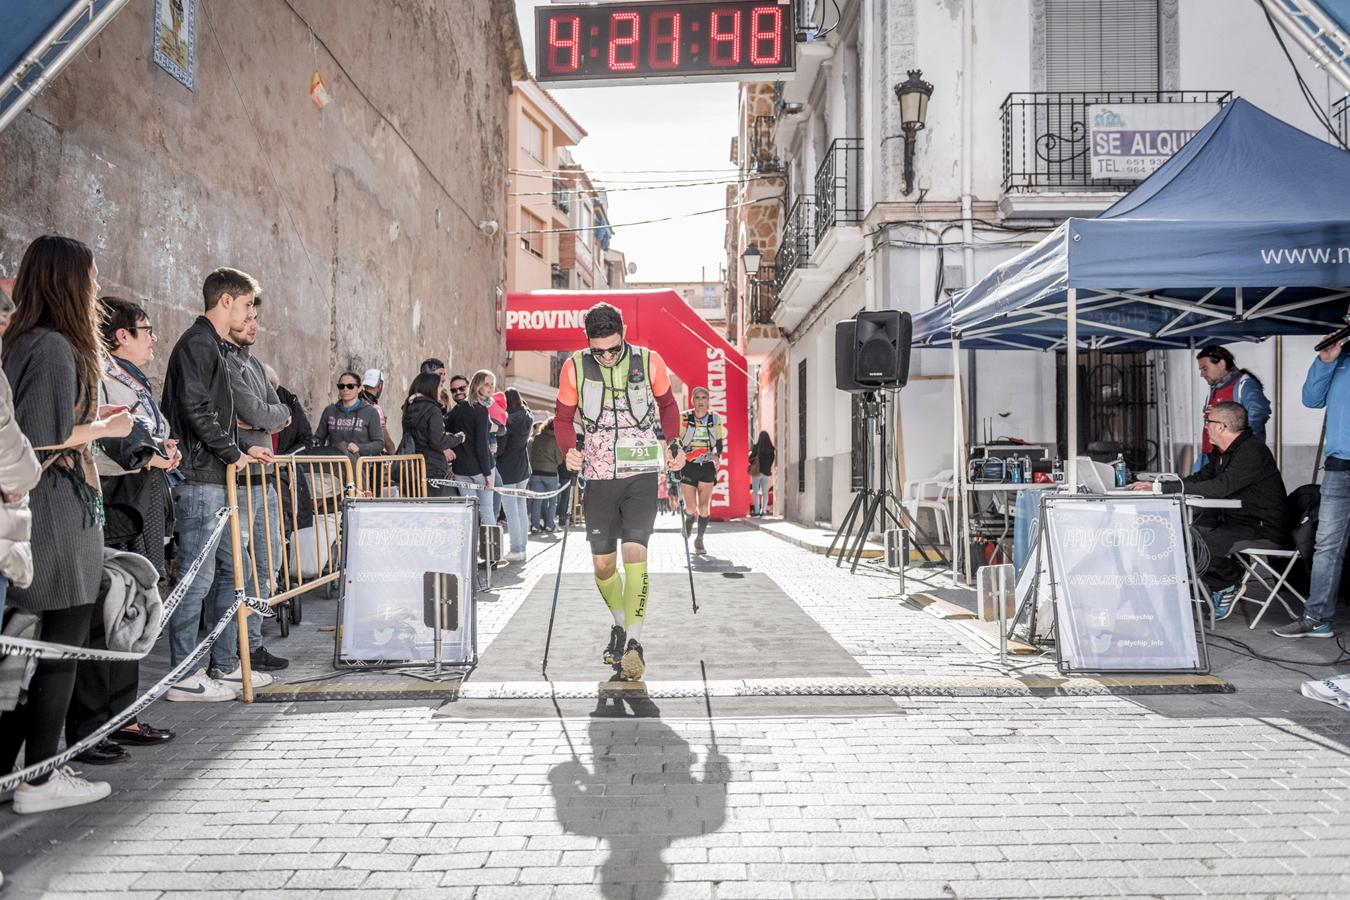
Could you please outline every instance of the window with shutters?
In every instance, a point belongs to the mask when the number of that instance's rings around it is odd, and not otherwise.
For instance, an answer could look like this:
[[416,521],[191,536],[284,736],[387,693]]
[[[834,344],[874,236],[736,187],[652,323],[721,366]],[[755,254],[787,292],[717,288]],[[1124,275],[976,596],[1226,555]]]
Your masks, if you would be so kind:
[[521,208],[520,244],[522,249],[535,256],[542,258],[544,249],[544,230],[545,224],[543,220],[529,211]]
[[1045,0],[1045,89],[1050,92],[1071,91],[1156,91],[1161,89],[1160,60],[1160,0]]
[[522,113],[519,130],[521,149],[538,161],[543,162],[545,149],[545,128],[528,115]]

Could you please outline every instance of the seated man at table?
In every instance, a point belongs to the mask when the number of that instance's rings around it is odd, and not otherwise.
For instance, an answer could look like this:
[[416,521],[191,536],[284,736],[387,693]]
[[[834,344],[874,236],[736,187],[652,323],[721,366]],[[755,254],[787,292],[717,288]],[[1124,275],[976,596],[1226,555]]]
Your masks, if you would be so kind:
[[[1211,561],[1203,577],[1210,592],[1217,619],[1225,618],[1231,611],[1243,569],[1229,554],[1237,543],[1263,541],[1285,548],[1289,539],[1286,520],[1287,491],[1270,449],[1247,428],[1247,411],[1237,402],[1221,402],[1211,407],[1204,425],[1215,449],[1202,468],[1182,481],[1160,482],[1161,493],[1179,493],[1213,499],[1233,499],[1241,501],[1241,508],[1209,510],[1195,520],[1195,527],[1209,548]],[[1154,490],[1154,484],[1138,481],[1130,486],[1134,490]]]

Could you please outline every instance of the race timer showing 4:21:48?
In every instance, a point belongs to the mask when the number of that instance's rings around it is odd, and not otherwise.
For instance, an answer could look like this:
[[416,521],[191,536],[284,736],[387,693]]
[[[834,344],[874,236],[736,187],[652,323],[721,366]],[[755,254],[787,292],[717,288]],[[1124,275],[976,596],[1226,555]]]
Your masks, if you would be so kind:
[[737,79],[749,73],[783,72],[793,70],[794,31],[791,3],[768,0],[723,0],[719,2],[671,2],[537,7],[536,12],[536,78],[542,82],[609,81],[628,79],[652,80],[688,80],[692,77]]

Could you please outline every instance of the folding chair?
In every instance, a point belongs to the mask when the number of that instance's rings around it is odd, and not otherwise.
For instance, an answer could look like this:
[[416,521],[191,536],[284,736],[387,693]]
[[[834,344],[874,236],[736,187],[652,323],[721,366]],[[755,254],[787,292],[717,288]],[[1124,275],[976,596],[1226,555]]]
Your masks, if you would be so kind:
[[[1281,594],[1282,589],[1306,605],[1307,599],[1288,582],[1300,558],[1298,550],[1284,549],[1273,543],[1264,541],[1250,541],[1236,543],[1231,552],[1245,571],[1232,607],[1235,610],[1240,602],[1253,602],[1261,607],[1249,627],[1254,630],[1272,603],[1278,599],[1281,605],[1293,620],[1299,617]],[[1263,599],[1247,595],[1252,578],[1268,590],[1268,595]]]

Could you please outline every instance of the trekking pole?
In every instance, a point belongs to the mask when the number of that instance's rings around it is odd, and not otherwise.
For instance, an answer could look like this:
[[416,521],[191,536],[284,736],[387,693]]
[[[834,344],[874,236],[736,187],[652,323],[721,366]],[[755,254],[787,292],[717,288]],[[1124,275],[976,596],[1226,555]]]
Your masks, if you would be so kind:
[[[568,510],[561,541],[559,561],[546,637],[546,641],[541,670],[541,676],[547,679],[547,666],[556,612],[564,566],[567,537],[570,531],[574,511],[584,489],[584,481],[578,474],[577,481],[577,491],[575,499],[569,504],[572,508]],[[573,496],[569,491],[569,499]]]
[[692,558],[690,554],[688,536],[686,525],[687,517],[687,507],[686,507],[682,489],[679,494],[680,512],[680,530],[683,540],[690,586],[692,608],[695,616],[699,610],[697,602],[692,569]]

